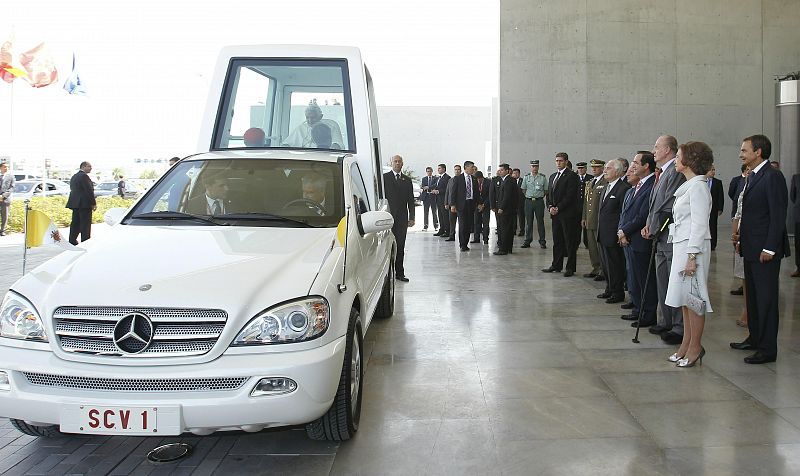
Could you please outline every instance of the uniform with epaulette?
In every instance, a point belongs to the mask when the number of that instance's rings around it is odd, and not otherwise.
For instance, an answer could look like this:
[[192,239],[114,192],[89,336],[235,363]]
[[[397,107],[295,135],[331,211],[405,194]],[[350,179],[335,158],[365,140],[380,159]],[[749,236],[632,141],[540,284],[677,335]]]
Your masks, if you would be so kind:
[[[597,280],[603,280],[601,266],[597,237],[598,214],[600,201],[600,195],[607,183],[602,174],[595,174],[596,176],[590,181],[585,183],[585,189],[582,214],[582,223],[586,231],[589,255],[592,268],[590,273],[584,274],[583,277],[594,278]],[[590,163],[593,168],[598,167],[603,167],[606,162],[596,159],[592,159]]]

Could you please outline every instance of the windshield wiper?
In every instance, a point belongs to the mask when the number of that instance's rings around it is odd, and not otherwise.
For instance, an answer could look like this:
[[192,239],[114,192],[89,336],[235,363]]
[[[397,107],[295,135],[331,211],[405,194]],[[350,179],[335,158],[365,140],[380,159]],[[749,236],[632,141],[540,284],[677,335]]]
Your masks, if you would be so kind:
[[218,215],[213,215],[213,218],[220,219],[266,221],[282,221],[289,222],[301,225],[305,227],[316,227],[310,224],[307,220],[301,220],[273,214],[258,212],[247,212],[245,213],[230,213]]
[[156,212],[152,212],[142,213],[131,216],[132,219],[153,220],[193,220],[214,225],[227,225],[227,223],[219,223],[209,218],[198,215],[174,211],[160,211]]

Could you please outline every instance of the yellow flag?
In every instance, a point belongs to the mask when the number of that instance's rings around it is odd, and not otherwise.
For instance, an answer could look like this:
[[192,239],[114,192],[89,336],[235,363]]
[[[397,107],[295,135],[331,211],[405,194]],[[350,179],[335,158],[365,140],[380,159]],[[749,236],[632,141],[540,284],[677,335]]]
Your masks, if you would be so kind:
[[44,213],[38,210],[28,210],[28,214],[26,222],[26,231],[25,233],[26,247],[31,248],[49,244],[54,244],[66,249],[79,250],[62,238],[53,221]]
[[344,216],[340,221],[337,227],[337,238],[340,246],[344,247],[347,226],[346,224],[347,220],[347,216]]

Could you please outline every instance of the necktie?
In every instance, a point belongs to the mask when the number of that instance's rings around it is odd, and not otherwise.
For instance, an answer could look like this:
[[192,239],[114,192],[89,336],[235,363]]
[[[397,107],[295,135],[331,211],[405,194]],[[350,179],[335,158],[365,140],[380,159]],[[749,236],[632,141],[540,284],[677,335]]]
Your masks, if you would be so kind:
[[637,194],[641,187],[643,183],[641,180],[637,183],[634,193],[634,197]]
[[472,193],[472,183],[471,178],[473,178],[469,175],[465,174],[466,188],[466,196],[467,200],[471,200],[473,198]]
[[213,205],[212,212],[213,215],[217,215],[221,214],[221,207],[220,202],[219,200],[215,200]]
[[560,171],[556,173],[556,176],[553,183],[553,188],[555,188],[558,181],[561,175],[561,173]]
[[400,179],[400,175],[398,172],[396,175],[396,180],[399,181]]
[[708,179],[708,183],[709,191],[712,189],[713,181],[712,179]]
[[662,171],[660,167],[657,167],[655,173],[655,184],[658,184]]

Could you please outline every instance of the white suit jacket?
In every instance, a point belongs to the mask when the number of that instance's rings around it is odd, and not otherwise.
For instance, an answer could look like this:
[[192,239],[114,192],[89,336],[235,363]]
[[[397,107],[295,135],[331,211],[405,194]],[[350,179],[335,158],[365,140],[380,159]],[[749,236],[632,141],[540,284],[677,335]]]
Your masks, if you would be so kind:
[[675,201],[673,207],[674,224],[670,224],[670,242],[676,243],[688,240],[687,253],[699,253],[703,250],[704,240],[711,240],[709,221],[712,200],[708,185],[706,176],[695,176],[690,180],[683,183],[675,193]]

